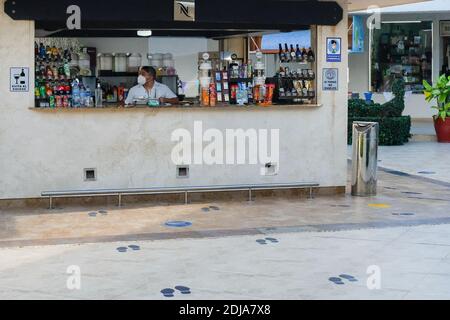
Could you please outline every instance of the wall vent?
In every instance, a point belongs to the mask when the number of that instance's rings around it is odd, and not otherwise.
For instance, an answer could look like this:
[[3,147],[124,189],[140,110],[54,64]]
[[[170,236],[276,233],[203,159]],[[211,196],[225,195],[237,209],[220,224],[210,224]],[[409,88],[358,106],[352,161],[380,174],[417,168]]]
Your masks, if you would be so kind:
[[178,166],[177,169],[177,178],[180,179],[188,179],[189,177],[189,166]]
[[84,169],[84,181],[89,182],[93,181],[97,181],[97,170],[93,168],[86,168],[88,169]]

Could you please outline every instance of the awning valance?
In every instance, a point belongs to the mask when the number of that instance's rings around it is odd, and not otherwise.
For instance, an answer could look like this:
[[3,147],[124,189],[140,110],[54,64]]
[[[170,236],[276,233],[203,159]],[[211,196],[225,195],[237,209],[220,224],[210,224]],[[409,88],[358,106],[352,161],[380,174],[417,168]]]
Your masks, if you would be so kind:
[[35,20],[36,28],[50,30],[62,30],[67,29],[66,22],[70,15],[66,12],[69,6],[75,5],[80,8],[81,18],[81,30],[97,29],[110,30],[140,29],[147,28],[155,30],[211,30],[232,32],[242,30],[294,30],[303,28],[310,25],[335,25],[343,19],[343,10],[335,1],[323,1],[307,0],[301,1],[279,0],[189,0],[180,2],[195,3],[195,18],[190,21],[175,21],[176,7],[180,1],[168,0],[74,0],[6,0],[5,5],[5,12],[12,18],[16,20]]

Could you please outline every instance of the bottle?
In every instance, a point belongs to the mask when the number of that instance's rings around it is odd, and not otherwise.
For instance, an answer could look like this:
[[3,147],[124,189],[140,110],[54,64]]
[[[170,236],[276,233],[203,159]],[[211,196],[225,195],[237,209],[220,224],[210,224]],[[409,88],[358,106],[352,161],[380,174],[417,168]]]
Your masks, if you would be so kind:
[[296,50],[296,60],[297,62],[301,62],[302,60],[302,53],[298,44],[297,43]]
[[71,87],[70,85],[66,85],[65,87],[65,91],[67,99],[67,107],[70,108],[73,106],[72,103],[72,98]]
[[73,81],[72,88],[72,106],[75,108],[79,108],[80,106],[80,89],[78,83],[78,79],[76,79]]
[[285,52],[284,50],[285,58],[285,62],[290,62],[290,52],[288,46],[287,42],[286,44],[285,42]]
[[95,107],[103,107],[103,97],[102,99],[103,94],[100,83],[98,83],[95,92]]
[[297,61],[296,60],[296,52],[293,45],[291,43],[290,48],[290,60],[293,62]]
[[83,85],[84,84],[80,84],[79,86],[80,94],[80,107],[82,107],[82,108],[86,106],[86,97],[87,99],[86,91]]
[[315,55],[311,47],[310,47],[308,52],[307,55],[307,61],[310,62],[315,62]]
[[85,107],[93,107],[93,102],[90,89],[88,85],[85,90],[85,104],[84,102]]
[[57,108],[59,108],[63,107],[63,97],[60,91],[55,91],[55,103]]
[[303,47],[302,52],[302,62],[306,62],[307,60],[307,52],[305,47]]
[[285,56],[283,50],[282,45],[283,44],[279,43],[279,56],[280,62],[285,62]]

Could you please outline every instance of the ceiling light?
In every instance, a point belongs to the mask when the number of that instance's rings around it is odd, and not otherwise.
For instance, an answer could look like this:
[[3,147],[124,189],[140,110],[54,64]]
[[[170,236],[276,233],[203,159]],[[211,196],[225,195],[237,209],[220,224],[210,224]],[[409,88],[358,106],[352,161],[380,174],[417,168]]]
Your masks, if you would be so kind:
[[152,34],[152,30],[138,30],[137,33],[138,36],[143,37],[150,37]]

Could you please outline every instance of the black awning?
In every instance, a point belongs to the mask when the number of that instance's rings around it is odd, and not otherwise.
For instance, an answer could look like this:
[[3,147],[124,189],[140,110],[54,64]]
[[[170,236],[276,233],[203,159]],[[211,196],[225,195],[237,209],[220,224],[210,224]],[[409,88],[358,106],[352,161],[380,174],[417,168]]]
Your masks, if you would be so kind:
[[195,21],[174,21],[174,0],[47,0],[6,0],[5,5],[5,12],[12,18],[16,20],[35,20],[37,29],[54,30],[61,30],[66,29],[66,21],[69,16],[66,9],[73,4],[81,8],[81,29],[99,29],[114,30],[133,29],[178,30],[181,34],[183,30],[225,31],[230,32],[252,30],[293,30],[302,29],[310,25],[335,25],[343,19],[343,10],[335,1],[295,0],[195,0]]

